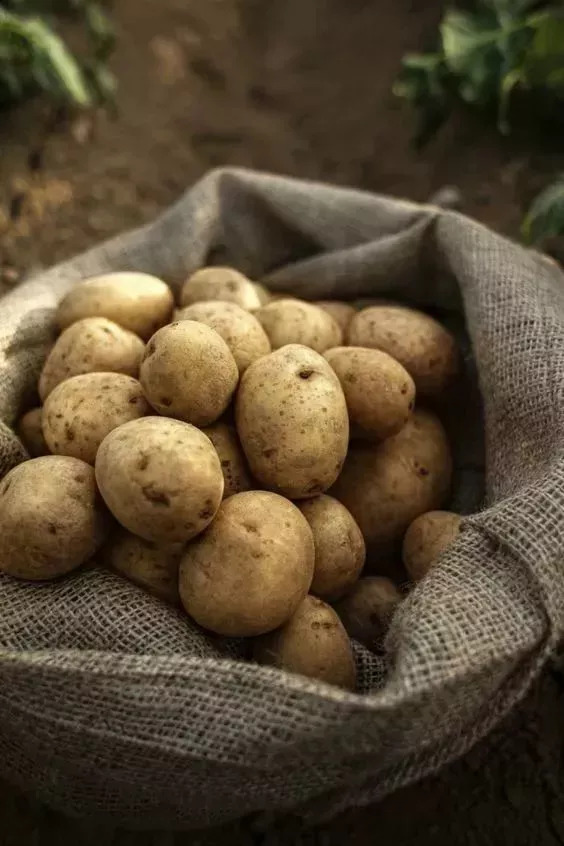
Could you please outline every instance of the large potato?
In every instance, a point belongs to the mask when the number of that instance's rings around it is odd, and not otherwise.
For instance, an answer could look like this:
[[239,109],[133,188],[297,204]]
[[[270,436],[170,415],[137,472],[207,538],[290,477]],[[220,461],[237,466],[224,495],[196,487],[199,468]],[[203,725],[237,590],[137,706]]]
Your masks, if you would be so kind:
[[247,310],[253,310],[259,308],[261,304],[261,298],[253,283],[237,270],[227,267],[206,267],[197,271],[188,278],[181,289],[180,300],[180,306],[187,306],[197,302],[218,300],[232,302]]
[[64,329],[78,320],[88,317],[104,317],[133,332],[145,340],[170,319],[174,302],[171,290],[162,280],[148,274],[139,272],[113,272],[89,278],[78,284],[63,298],[57,310],[56,319],[60,328]]
[[383,647],[384,639],[394,612],[402,598],[400,592],[390,579],[383,577],[361,578],[352,588],[350,592],[336,604],[335,608],[349,635],[373,651],[380,651]]
[[312,580],[314,565],[314,543],[309,525],[295,505],[277,494],[261,491],[250,491],[234,495],[223,502],[212,525],[201,537],[188,546],[181,561],[179,582],[181,600],[187,612],[203,627],[219,634],[231,636],[248,636],[261,634],[273,630],[289,619],[306,595]]
[[355,307],[349,303],[335,300],[323,300],[319,301],[315,301],[314,305],[318,306],[328,313],[336,322],[340,327],[344,337],[348,329],[349,324],[356,313]]
[[76,458],[65,456],[43,456],[25,462],[13,468],[0,483],[0,570],[14,577],[31,580],[47,580],[66,574],[80,566],[92,556],[104,540],[109,526],[109,517],[97,492],[93,468]]
[[289,345],[254,362],[244,374],[237,394],[235,410],[237,430],[252,473],[263,485],[294,499],[307,498],[325,491],[337,479],[347,452],[349,428],[345,398],[337,377],[326,361],[314,351],[299,345]]
[[360,527],[370,553],[386,555],[395,549],[410,523],[422,513],[442,507],[450,489],[452,466],[451,453],[445,432],[438,418],[428,411],[416,410],[408,422],[398,434],[377,445],[352,445],[341,473],[330,493],[347,507]]
[[16,432],[30,456],[37,457],[49,454],[49,449],[43,435],[42,426],[42,408],[38,407],[30,410],[22,415],[17,425]]
[[157,544],[139,537],[123,529],[119,529],[114,534],[104,551],[104,557],[107,565],[140,587],[159,598],[172,604],[179,604],[178,576],[180,559],[183,549],[182,544]]
[[185,542],[201,532],[212,520],[221,502],[224,484],[219,458],[209,439],[198,429],[180,421],[159,417],[145,417],[119,426],[108,434],[99,447],[95,464],[96,478],[101,493],[110,510],[123,527],[145,539],[161,543]]
[[217,452],[220,461],[224,479],[224,499],[236,493],[251,490],[253,486],[251,475],[235,429],[234,427],[222,422],[218,422],[202,430],[209,438]]
[[149,341],[141,364],[139,377],[149,403],[161,414],[183,420],[197,426],[205,426],[217,420],[228,406],[238,381],[239,373],[233,356],[227,345],[217,332],[205,324],[189,320],[183,320],[163,327]]
[[340,345],[343,339],[341,329],[335,320],[327,312],[315,305],[298,299],[280,299],[263,306],[255,312],[255,316],[260,322],[269,338],[273,351],[289,344],[299,344],[309,347],[318,352],[322,352],[329,348]]
[[379,305],[364,309],[356,314],[349,325],[348,336],[349,345],[378,349],[389,354],[403,365],[413,378],[419,397],[437,398],[443,394],[458,370],[458,351],[454,337],[446,328],[425,313],[399,305]]
[[290,672],[349,689],[354,689],[356,681],[356,671],[352,647],[346,631],[334,610],[316,597],[307,596],[298,607],[290,619],[278,630],[257,639],[252,656],[260,663],[271,665]]
[[324,356],[338,376],[345,395],[353,436],[378,440],[383,440],[399,432],[409,418],[415,403],[415,386],[412,378],[402,365],[386,353],[373,349],[357,347],[338,347],[325,351]]
[[313,534],[315,549],[315,568],[310,593],[328,601],[334,601],[347,592],[359,577],[365,562],[365,543],[359,528],[351,514],[338,500],[325,494],[299,503],[299,507],[309,524]]
[[432,511],[421,515],[412,522],[405,535],[403,543],[403,559],[406,570],[413,581],[418,581],[423,578],[446,549],[452,544],[459,534],[462,519],[460,515],[446,511]]
[[223,339],[231,351],[241,375],[253,361],[271,352],[271,346],[267,336],[257,319],[249,312],[234,303],[218,301],[196,303],[179,310],[176,316],[176,320],[190,320],[200,322],[205,324],[217,332]]
[[107,319],[93,317],[77,321],[62,332],[49,353],[40,376],[38,388],[40,398],[44,401],[52,390],[62,381],[76,375],[95,372],[116,372],[137,377],[145,346],[138,336]]
[[43,411],[43,430],[46,442],[52,453],[73,456],[90,464],[94,463],[98,447],[107,434],[119,425],[149,414],[150,408],[144,396],[140,383],[132,377],[116,373],[89,373],[72,377],[57,385],[46,399]]

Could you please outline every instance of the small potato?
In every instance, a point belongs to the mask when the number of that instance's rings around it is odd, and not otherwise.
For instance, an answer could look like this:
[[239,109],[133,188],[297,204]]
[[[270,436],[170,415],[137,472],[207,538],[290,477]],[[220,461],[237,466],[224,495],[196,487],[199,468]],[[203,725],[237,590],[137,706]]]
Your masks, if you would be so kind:
[[104,550],[104,559],[108,566],[148,592],[167,602],[179,605],[178,577],[179,564],[183,549],[182,544],[169,544],[159,545],[141,538],[123,529],[118,529]]
[[77,321],[64,330],[53,346],[45,362],[39,381],[38,389],[41,400],[44,401],[56,385],[68,378],[85,373],[100,372],[116,372],[137,377],[145,346],[139,337],[109,320],[95,317]]
[[342,332],[344,337],[347,331],[349,325],[357,310],[350,303],[334,300],[322,300],[312,303],[327,312],[336,322],[339,326]]
[[358,526],[349,511],[333,497],[324,495],[301,502],[299,508],[309,524],[313,534],[315,549],[315,570],[310,592],[328,601],[334,601],[348,591],[358,578],[364,565],[366,552],[364,540]]
[[373,651],[378,651],[382,649],[385,636],[394,612],[402,598],[400,592],[390,579],[383,577],[370,577],[361,579],[355,584],[350,592],[336,604],[335,609],[350,636]]
[[227,345],[217,332],[205,324],[189,320],[183,320],[163,327],[149,341],[141,365],[139,378],[149,402],[160,414],[181,419],[196,426],[205,426],[217,420],[227,408],[237,385],[239,374],[235,360]]
[[203,536],[188,546],[181,560],[179,582],[181,600],[186,610],[198,624],[218,634],[230,636],[252,636],[270,631],[287,621],[307,594],[312,579],[314,566],[314,543],[309,525],[295,505],[277,494],[261,491],[250,491],[237,494],[224,500],[212,524]]
[[163,281],[149,274],[138,272],[113,272],[89,278],[78,284],[63,298],[57,310],[56,319],[60,328],[64,329],[79,320],[89,317],[105,317],[146,340],[159,328],[169,321],[174,302],[172,291]]
[[253,282],[253,286],[259,298],[261,306],[267,304],[271,299],[271,294],[267,287],[262,284],[263,283]]
[[289,620],[279,629],[258,639],[254,646],[253,657],[259,663],[271,665],[284,670],[348,689],[354,689],[356,682],[356,671],[352,647],[348,636],[336,612],[328,605],[314,596],[307,596],[302,602]]
[[110,524],[109,517],[97,493],[93,468],[78,459],[67,456],[43,456],[22,463],[13,468],[0,482],[0,570],[13,577],[30,580],[49,580],[68,573],[85,563],[103,543]]
[[442,554],[453,542],[459,534],[462,519],[460,515],[446,511],[432,511],[421,515],[412,522],[405,535],[403,543],[403,559],[406,570],[413,581],[418,581],[423,578]]
[[180,306],[187,306],[197,302],[218,300],[232,302],[247,310],[253,310],[259,308],[261,304],[261,298],[253,283],[237,270],[227,267],[206,267],[197,271],[189,277],[182,287],[180,297]]
[[30,456],[37,457],[49,454],[49,449],[43,435],[42,426],[42,408],[38,407],[26,412],[20,419],[17,426],[16,432]]
[[398,305],[379,305],[367,308],[357,313],[350,323],[348,333],[348,345],[353,346],[368,347],[386,352],[402,364],[414,380],[418,397],[439,398],[445,391],[458,371],[458,353],[456,341],[451,333],[434,319],[420,311]]
[[73,456],[93,465],[99,445],[109,432],[124,423],[150,414],[150,408],[144,396],[140,383],[132,377],[117,373],[88,373],[72,377],[57,385],[46,399],[43,411],[43,430],[46,442],[52,453]]
[[378,440],[383,440],[399,432],[410,417],[415,401],[415,386],[413,380],[405,368],[389,355],[378,350],[358,347],[338,347],[325,351],[324,356],[338,376],[345,395],[353,436]]
[[329,493],[348,508],[362,531],[370,555],[386,556],[395,550],[411,522],[423,512],[442,507],[449,492],[452,472],[452,460],[447,438],[439,419],[429,411],[417,410],[398,434],[376,445],[351,445],[342,473]]
[[224,484],[219,458],[209,439],[195,427],[179,421],[160,417],[146,417],[123,424],[111,431],[102,442],[98,450],[95,466],[96,478],[101,494],[110,510],[123,527],[145,539],[159,543],[175,543],[187,541],[202,531],[212,520],[221,502]]
[[331,347],[339,346],[342,342],[342,333],[338,324],[327,312],[315,305],[298,299],[279,299],[262,307],[255,312],[255,316],[261,324],[269,338],[273,351],[289,344],[299,344],[309,347],[318,352],[322,352]]
[[234,494],[253,489],[253,483],[247,463],[234,427],[222,422],[218,422],[202,430],[211,441],[219,457],[224,479],[224,499]]
[[271,346],[267,336],[257,319],[250,313],[234,303],[216,301],[212,302],[199,302],[178,311],[175,320],[190,320],[200,322],[215,330],[223,339],[231,351],[241,376],[253,361],[271,352]]
[[324,491],[336,480],[345,459],[348,445],[349,426],[345,398],[336,375],[325,360],[311,349],[298,345],[289,345],[254,362],[244,374],[237,394],[235,408],[237,430],[253,476],[265,486],[294,499],[308,498]]

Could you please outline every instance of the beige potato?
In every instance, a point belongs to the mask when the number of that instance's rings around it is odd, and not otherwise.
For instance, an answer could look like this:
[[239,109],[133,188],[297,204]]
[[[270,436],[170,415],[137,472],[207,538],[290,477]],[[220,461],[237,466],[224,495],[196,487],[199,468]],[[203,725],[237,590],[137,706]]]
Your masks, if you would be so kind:
[[348,689],[354,689],[356,684],[356,671],[352,647],[347,633],[335,611],[321,600],[313,596],[307,596],[298,607],[292,616],[282,627],[271,633],[258,638],[254,646],[253,658],[260,663],[271,665],[284,670]]
[[106,547],[104,553],[105,563],[111,568],[148,592],[167,602],[179,605],[178,575],[180,559],[184,548],[182,544],[157,544],[139,537],[123,529],[118,529]]
[[56,316],[59,327],[64,329],[79,320],[89,317],[105,317],[146,340],[159,328],[170,320],[174,302],[172,291],[163,281],[154,276],[139,272],[112,272],[86,279],[72,288],[59,305]]
[[277,494],[261,491],[250,491],[234,495],[223,502],[212,525],[201,537],[188,546],[181,560],[179,582],[181,600],[186,610],[198,624],[218,634],[230,636],[253,636],[273,630],[287,621],[307,594],[313,576],[314,562],[314,543],[309,525],[296,506]]
[[181,289],[180,300],[180,306],[187,306],[197,302],[218,300],[232,302],[247,310],[253,310],[259,308],[261,304],[261,298],[253,283],[245,276],[237,270],[227,267],[206,267],[198,270],[188,278]]
[[94,463],[99,445],[109,432],[124,423],[150,414],[150,407],[144,396],[140,383],[132,377],[117,373],[89,373],[72,377],[57,385],[46,399],[43,411],[43,431],[47,445],[52,453],[73,456],[90,464]]
[[237,431],[253,475],[261,484],[293,499],[307,498],[325,491],[337,479],[347,453],[349,426],[345,398],[336,375],[322,356],[301,345],[288,345],[254,362],[244,374],[236,398],[235,411]]
[[222,422],[218,422],[202,430],[211,441],[219,457],[224,479],[224,499],[234,494],[253,489],[253,483],[249,469],[237,435],[235,427]]
[[227,408],[237,385],[239,374],[235,360],[227,345],[217,332],[205,324],[189,320],[183,320],[163,327],[149,341],[141,364],[139,377],[149,403],[161,414],[177,418],[197,426],[205,426],[217,420]]
[[324,356],[338,376],[345,395],[351,427],[351,434],[356,437],[378,440],[383,440],[399,432],[411,415],[415,402],[415,386],[412,378],[402,365],[386,353],[373,349],[357,347],[338,347],[325,351]]
[[445,432],[438,418],[430,412],[419,409],[415,411],[409,421],[398,434],[376,445],[352,445],[341,473],[330,493],[348,508],[362,531],[370,555],[379,554],[385,557],[395,550],[411,522],[422,513],[443,506],[450,489],[452,466],[451,452]]
[[309,347],[318,352],[323,352],[327,349],[341,344],[343,339],[341,329],[335,320],[326,311],[311,303],[296,299],[279,299],[263,306],[255,312],[255,316],[261,324],[269,338],[273,351],[289,344],[299,344]]
[[53,346],[45,362],[39,381],[38,389],[41,400],[44,401],[53,389],[61,382],[71,377],[85,373],[100,372],[116,372],[137,377],[145,346],[138,336],[107,319],[93,317],[77,321],[63,331]]
[[390,579],[383,577],[369,577],[360,579],[352,588],[350,592],[335,605],[335,609],[349,635],[372,651],[378,651],[383,648],[384,640],[392,617],[402,598],[398,589]]
[[364,540],[359,528],[351,514],[338,500],[326,495],[299,502],[300,510],[308,522],[313,534],[315,549],[315,568],[310,593],[328,601],[336,600],[349,590],[359,577],[365,562],[366,553]]
[[24,414],[20,419],[17,425],[16,432],[30,456],[37,457],[49,454],[49,449],[43,435],[42,426],[42,408],[38,407],[32,409]]
[[13,577],[30,580],[49,580],[66,574],[82,565],[93,555],[105,539],[110,523],[109,517],[97,492],[93,468],[74,457],[53,455],[35,458],[17,465],[0,481],[0,570]]
[[234,303],[218,301],[196,303],[179,310],[176,316],[177,320],[189,320],[201,322],[217,332],[223,339],[231,351],[241,376],[253,361],[271,352],[271,346],[267,336],[257,319],[249,312]]
[[200,533],[213,519],[221,502],[224,484],[219,458],[209,439],[195,427],[181,421],[159,417],[145,417],[124,424],[111,431],[101,443],[96,458],[95,469],[98,486],[107,506],[123,527],[145,539],[159,543],[172,543],[185,542]]
[[379,305],[364,309],[356,314],[349,325],[348,345],[378,349],[389,354],[404,366],[414,380],[418,397],[438,398],[445,392],[457,372],[459,359],[456,341],[451,333],[437,321],[420,311],[398,305]]
[[261,306],[267,304],[271,299],[271,293],[266,286],[261,283],[253,282],[253,286],[259,298]]
[[442,554],[454,541],[460,533],[461,516],[452,512],[444,511],[432,511],[421,515],[412,522],[405,535],[403,543],[403,561],[410,578],[414,581],[418,581],[423,578]]
[[327,312],[336,322],[339,326],[344,336],[345,337],[349,325],[356,312],[355,307],[349,303],[335,300],[322,300],[312,303]]

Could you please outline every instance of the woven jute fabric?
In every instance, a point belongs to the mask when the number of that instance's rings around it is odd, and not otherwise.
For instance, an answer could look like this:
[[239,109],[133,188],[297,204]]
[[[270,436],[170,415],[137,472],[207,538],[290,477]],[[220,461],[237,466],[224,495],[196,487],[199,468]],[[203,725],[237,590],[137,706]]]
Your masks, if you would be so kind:
[[53,310],[61,296],[86,275],[125,268],[157,274],[176,288],[189,273],[204,264],[230,264],[275,288],[313,299],[391,297],[434,311],[458,332],[465,349],[465,375],[447,407],[455,450],[454,506],[468,514],[461,536],[427,579],[410,593],[393,620],[384,659],[355,644],[360,689],[354,694],[240,660],[241,645],[206,636],[184,616],[95,565],[55,584],[31,585],[0,577],[0,775],[36,793],[43,800],[76,815],[106,817],[141,826],[202,826],[256,812],[295,812],[317,817],[373,800],[446,764],[484,736],[525,694],[562,635],[564,616],[564,277],[554,265],[458,214],[359,192],[234,169],[213,170],[154,223],[113,240],[28,281],[0,300],[0,465],[3,473],[24,455],[10,428],[31,396],[52,332]]

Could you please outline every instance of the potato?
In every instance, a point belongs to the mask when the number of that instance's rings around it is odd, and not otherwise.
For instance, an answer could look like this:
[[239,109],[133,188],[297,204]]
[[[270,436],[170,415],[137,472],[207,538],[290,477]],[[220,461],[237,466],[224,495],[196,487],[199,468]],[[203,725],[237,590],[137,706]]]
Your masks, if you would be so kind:
[[243,375],[236,398],[235,410],[237,431],[253,475],[263,485],[294,499],[307,498],[325,491],[336,479],[346,457],[349,429],[345,398],[337,378],[325,359],[312,350],[300,345],[288,345],[254,362]]
[[150,593],[171,604],[179,605],[178,577],[180,557],[184,548],[182,544],[158,544],[143,539],[123,529],[117,529],[104,551],[104,560],[109,567]]
[[413,581],[418,581],[423,578],[442,554],[458,536],[462,519],[460,515],[446,511],[431,511],[417,517],[410,525],[405,535],[403,543],[403,559],[406,570]]
[[279,299],[260,308],[255,312],[255,316],[261,324],[269,338],[273,351],[289,344],[299,344],[309,347],[318,352],[322,352],[331,347],[339,346],[342,342],[342,332],[335,320],[324,310],[310,303],[296,299]]
[[49,449],[44,438],[42,428],[42,408],[38,407],[32,409],[24,414],[20,419],[17,425],[16,432],[30,456],[37,457],[49,454]]
[[132,377],[117,373],[88,373],[69,378],[55,387],[46,400],[43,412],[43,430],[46,442],[52,453],[73,456],[93,465],[98,447],[107,434],[119,425],[144,416],[150,412],[150,408],[143,394],[140,383]]
[[416,410],[408,422],[398,434],[376,445],[351,445],[342,473],[329,493],[347,507],[360,527],[370,554],[388,555],[398,545],[410,523],[422,513],[442,507],[449,492],[452,470],[452,461],[447,437],[438,418],[429,411]]
[[260,663],[271,665],[290,672],[349,689],[354,689],[356,682],[356,671],[352,647],[348,636],[337,614],[332,608],[316,597],[307,596],[300,604],[290,619],[279,629],[258,639],[254,646],[253,658]]
[[418,397],[440,398],[458,371],[458,352],[455,338],[446,328],[425,313],[399,305],[379,305],[364,309],[356,314],[349,325],[348,336],[348,345],[373,348],[386,352],[402,364],[414,380]]
[[180,419],[198,426],[205,426],[217,420],[228,406],[238,381],[238,370],[234,358],[227,345],[217,332],[204,324],[189,320],[183,320],[163,327],[149,341],[140,368],[140,381],[151,405],[161,414]]
[[95,465],[96,479],[101,493],[110,510],[123,527],[147,540],[163,543],[185,542],[201,532],[212,520],[221,502],[224,484],[219,459],[209,439],[195,427],[180,421],[158,417],[145,417],[124,424],[111,431],[102,442],[98,450]]
[[394,612],[402,598],[400,592],[390,579],[383,577],[361,578],[352,588],[350,592],[335,605],[335,609],[349,635],[372,651],[380,651],[383,647],[384,639]]
[[253,483],[247,463],[234,427],[222,422],[218,422],[202,430],[211,441],[219,457],[224,479],[224,499],[234,494],[253,489]]
[[312,580],[314,565],[314,543],[309,525],[296,506],[277,494],[261,491],[250,491],[234,495],[223,502],[212,525],[201,537],[188,546],[181,560],[179,582],[181,600],[186,610],[198,624],[218,634],[232,636],[248,636],[261,634],[273,630],[288,620],[306,595]]
[[77,321],[64,330],[53,346],[45,362],[39,381],[38,389],[41,400],[45,401],[50,392],[61,382],[73,376],[94,372],[116,372],[137,377],[145,346],[139,337],[106,318],[97,318],[93,317]]
[[338,376],[345,395],[351,427],[351,434],[356,437],[383,440],[399,432],[410,417],[415,401],[415,386],[411,377],[402,365],[385,353],[378,350],[358,347],[338,347],[325,351],[324,356]]
[[252,282],[235,269],[227,267],[207,267],[198,270],[188,278],[181,289],[180,300],[180,306],[186,306],[197,302],[218,300],[232,302],[247,310],[253,310],[259,308],[261,304],[261,299]]
[[324,495],[301,502],[299,508],[309,524],[313,534],[315,549],[315,568],[310,593],[328,601],[334,601],[344,594],[357,581],[365,562],[365,543],[359,528],[349,511],[333,497]]
[[131,331],[146,340],[159,328],[169,321],[174,302],[171,290],[162,280],[148,274],[139,272],[113,272],[89,278],[78,284],[63,298],[57,310],[56,319],[60,328],[64,329],[79,320],[89,317],[104,317]]
[[178,311],[175,320],[190,320],[200,322],[215,330],[223,339],[231,351],[241,375],[253,361],[271,352],[271,346],[267,336],[257,319],[250,313],[234,303],[218,301],[212,302],[199,302]]
[[350,323],[356,312],[355,307],[349,303],[335,300],[322,300],[312,303],[327,312],[335,321],[339,325],[344,337]]
[[267,304],[271,299],[271,294],[267,287],[261,283],[253,282],[252,285],[259,298],[261,306]]
[[86,562],[96,551],[104,540],[110,524],[109,517],[97,493],[93,468],[78,459],[67,456],[43,456],[22,463],[13,468],[0,482],[0,570],[13,577],[30,580],[49,580],[68,573]]

